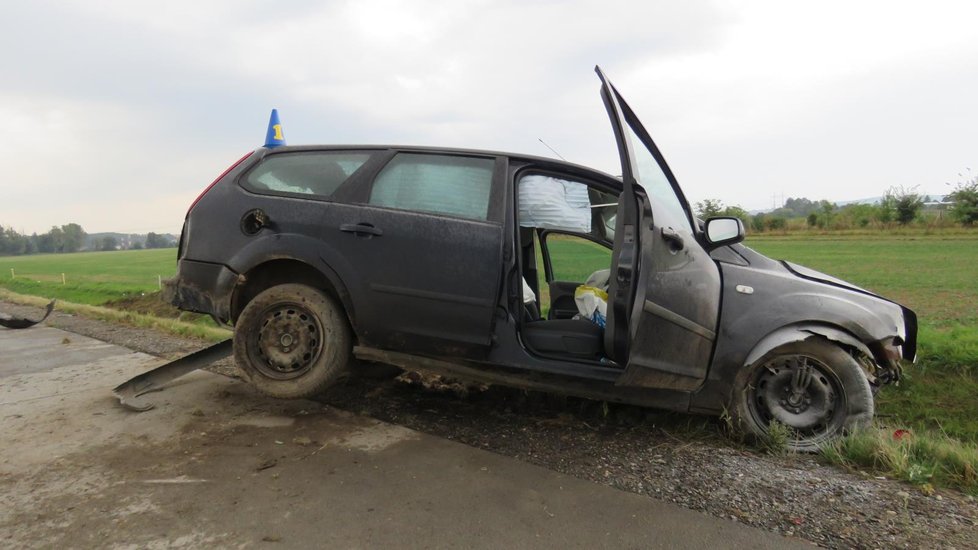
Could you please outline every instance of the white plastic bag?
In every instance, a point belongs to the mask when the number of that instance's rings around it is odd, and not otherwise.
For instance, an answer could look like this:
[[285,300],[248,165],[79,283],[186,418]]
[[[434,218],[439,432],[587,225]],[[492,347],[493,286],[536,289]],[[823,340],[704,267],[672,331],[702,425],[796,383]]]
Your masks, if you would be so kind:
[[606,315],[608,294],[605,291],[591,286],[581,285],[575,289],[575,300],[580,316],[593,322],[604,329],[606,322]]

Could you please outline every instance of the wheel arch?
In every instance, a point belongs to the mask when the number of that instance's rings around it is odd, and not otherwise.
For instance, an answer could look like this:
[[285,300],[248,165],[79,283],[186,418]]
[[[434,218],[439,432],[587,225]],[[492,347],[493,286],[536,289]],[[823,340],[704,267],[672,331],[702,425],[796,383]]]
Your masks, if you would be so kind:
[[776,330],[759,340],[747,355],[744,361],[744,368],[754,364],[772,351],[788,343],[803,341],[813,337],[821,337],[831,342],[859,352],[870,358],[876,357],[869,347],[853,335],[841,328],[833,325],[812,323],[805,323],[786,326]]
[[230,309],[232,323],[236,322],[241,313],[250,301],[261,292],[275,285],[292,283],[303,284],[323,291],[341,304],[350,326],[355,330],[355,317],[349,293],[336,273],[325,265],[320,268],[315,267],[304,261],[293,258],[274,258],[258,263],[239,276],[232,294]]
[[[733,379],[728,389],[726,404],[734,401],[737,390],[742,390],[752,366],[757,364],[765,359],[774,351],[788,344],[799,342],[814,338],[820,338],[849,352],[856,352],[873,361],[875,356],[868,346],[850,333],[835,325],[814,323],[802,323],[782,327],[761,338],[748,354]],[[861,373],[871,382],[871,378],[864,365]]]

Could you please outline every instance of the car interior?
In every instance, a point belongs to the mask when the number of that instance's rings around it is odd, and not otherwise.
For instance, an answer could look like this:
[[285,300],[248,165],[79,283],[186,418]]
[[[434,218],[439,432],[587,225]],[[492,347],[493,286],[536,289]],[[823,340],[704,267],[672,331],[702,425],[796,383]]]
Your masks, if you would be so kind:
[[616,194],[562,175],[533,173],[521,176],[518,185],[518,213],[521,274],[523,278],[523,313],[521,321],[521,334],[524,343],[530,351],[540,355],[591,362],[608,363],[604,343],[604,312],[598,315],[586,310],[577,296],[588,293],[600,298],[591,298],[591,303],[606,302],[618,198]]

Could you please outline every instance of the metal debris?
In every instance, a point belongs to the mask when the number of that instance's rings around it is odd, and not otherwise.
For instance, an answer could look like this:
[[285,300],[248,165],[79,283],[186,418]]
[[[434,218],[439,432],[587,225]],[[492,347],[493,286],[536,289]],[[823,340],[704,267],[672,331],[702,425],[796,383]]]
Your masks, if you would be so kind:
[[128,409],[140,412],[149,410],[153,408],[153,404],[136,401],[135,398],[146,393],[161,390],[165,384],[188,373],[206,366],[231,354],[233,341],[229,339],[198,351],[139,375],[121,384],[112,390],[113,394],[119,399],[121,404]]
[[55,306],[56,300],[51,300],[46,307],[46,311],[43,317],[37,321],[33,320],[17,317],[2,313],[0,313],[0,326],[1,326],[11,329],[22,329],[29,328],[45,320],[52,312]]

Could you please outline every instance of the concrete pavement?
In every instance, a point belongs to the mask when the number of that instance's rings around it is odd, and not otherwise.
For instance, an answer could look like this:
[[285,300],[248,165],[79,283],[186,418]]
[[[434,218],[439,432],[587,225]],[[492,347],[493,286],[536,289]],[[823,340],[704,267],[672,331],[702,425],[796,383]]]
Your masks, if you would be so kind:
[[0,543],[5,547],[143,547],[156,548],[273,546],[295,548],[451,547],[564,548],[787,548],[806,544],[645,497],[577,479],[512,459],[308,401],[275,401],[258,395],[241,382],[202,371],[175,381],[163,392],[146,396],[158,408],[141,414],[119,408],[109,388],[164,361],[46,326],[18,331],[0,330],[0,487],[5,500],[0,510]]

